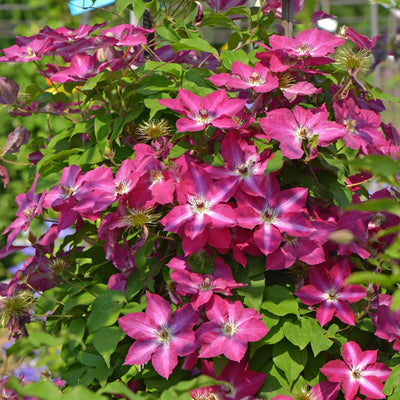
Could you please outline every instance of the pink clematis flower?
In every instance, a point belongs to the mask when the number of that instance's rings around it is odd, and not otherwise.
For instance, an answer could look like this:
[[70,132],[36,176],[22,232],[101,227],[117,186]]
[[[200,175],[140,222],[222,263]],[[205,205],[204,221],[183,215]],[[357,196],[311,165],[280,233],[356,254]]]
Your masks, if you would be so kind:
[[232,75],[228,73],[223,73],[214,75],[208,78],[212,83],[219,87],[224,86],[228,87],[230,89],[252,89],[258,93],[266,93],[271,91],[279,86],[279,79],[271,73],[269,69],[264,66],[260,63],[258,63],[253,67],[244,64],[239,61],[235,61],[232,65],[231,71]]
[[357,343],[350,341],[343,345],[342,350],[342,357],[344,361],[340,360],[334,360],[330,361],[321,368],[321,372],[326,375],[329,381],[334,382],[340,382],[344,392],[345,400],[352,400],[356,395],[358,391],[362,394],[373,399],[383,399],[387,397],[382,393],[383,383],[391,373],[391,369],[382,363],[376,362],[377,356],[377,350],[368,350],[363,352]]
[[231,227],[236,224],[236,216],[234,211],[230,205],[223,203],[230,199],[233,191],[235,182],[227,179],[214,182],[199,168],[193,165],[185,175],[181,178],[182,186],[182,191],[178,198],[180,204],[176,206],[159,222],[164,225],[165,230],[177,233],[183,237],[183,248],[186,254],[192,253],[201,249],[210,237],[212,227],[222,235],[225,243],[225,248],[228,248],[231,239],[229,233],[224,230]]
[[304,303],[308,305],[313,305],[320,304],[316,316],[319,323],[323,326],[332,319],[335,314],[343,322],[350,325],[355,325],[354,317],[354,313],[348,304],[357,302],[367,295],[367,290],[359,285],[345,285],[345,279],[351,274],[350,266],[347,260],[343,259],[342,261],[336,264],[329,270],[325,266],[321,265],[315,267],[310,270],[309,277],[310,284],[303,287],[294,293]]
[[380,305],[377,309],[377,313],[375,319],[374,317],[374,322],[376,330],[375,335],[390,342],[393,342],[393,349],[400,352],[400,308],[394,312],[390,311],[390,306],[384,305]]
[[[274,139],[280,141],[280,148],[283,155],[291,159],[296,159],[301,158],[304,153],[303,145],[308,145],[307,141],[318,135],[317,144],[323,147],[327,146],[346,134],[346,130],[342,125],[332,121],[328,121],[328,113],[325,106],[315,110],[305,109],[297,105],[292,111],[283,108],[270,111],[265,118],[260,119],[260,124],[268,140]],[[316,149],[309,149],[310,157],[316,157]]]
[[264,197],[253,197],[245,195],[241,192],[237,192],[236,196],[238,203],[238,208],[236,209],[238,225],[245,228],[254,230],[254,243],[266,256],[279,248],[282,238],[282,233],[285,232],[292,236],[306,237],[314,230],[309,220],[304,206],[307,198],[307,188],[294,188],[281,191],[276,177],[269,173],[260,186],[259,193],[264,192]]
[[194,400],[203,399],[200,395],[203,393],[207,393],[220,395],[220,397],[216,397],[216,399],[247,400],[251,400],[264,383],[267,374],[250,370],[248,369],[249,365],[246,357],[244,357],[240,363],[232,361],[229,361],[222,372],[217,377],[214,371],[213,363],[212,361],[202,360],[202,373],[218,380],[228,382],[231,386],[231,387],[220,385],[192,390],[190,394]]
[[7,244],[4,250],[8,250],[11,246],[13,242],[21,231],[27,231],[34,217],[41,214],[45,193],[37,194],[34,193],[36,184],[40,174],[36,174],[34,181],[31,187],[27,193],[23,193],[16,196],[16,201],[18,205],[18,210],[16,214],[17,218],[7,227],[3,234],[9,233],[7,240]]
[[[215,261],[215,271],[211,274],[201,274],[192,272],[186,261],[185,264],[186,268],[178,268],[174,269],[170,276],[172,281],[176,282],[176,294],[185,296],[192,295],[191,303],[193,308],[196,310],[200,310],[205,305],[209,303],[216,293],[222,294],[226,296],[232,295],[231,290],[240,287],[245,286],[245,284],[235,282],[232,273],[231,268],[224,262],[222,258],[218,257]],[[171,260],[170,265],[176,265],[176,260]]]
[[345,39],[337,37],[326,31],[315,28],[310,28],[312,29],[305,30],[299,33],[295,38],[291,38],[278,35],[273,35],[270,37],[269,44],[273,50],[283,50],[288,54],[293,56],[300,57],[308,56],[315,57],[323,57],[334,52],[335,48],[345,43]]
[[172,315],[170,304],[164,299],[156,294],[146,293],[147,308],[145,312],[130,313],[118,319],[118,321],[123,331],[129,336],[136,340],[132,345],[129,350],[124,363],[129,365],[138,364],[144,364],[151,360],[154,368],[159,374],[167,379],[177,364],[178,363],[177,356],[184,356],[188,355],[197,349],[194,333],[192,329],[198,318],[198,313],[194,311],[190,304],[186,304]]
[[371,154],[371,149],[378,147],[387,145],[384,135],[379,129],[381,125],[381,116],[372,110],[365,109],[361,109],[351,97],[334,103],[334,109],[337,122],[343,124],[346,128],[347,131],[343,138],[347,146],[353,149],[359,149],[365,154]]
[[239,300],[233,303],[214,295],[213,302],[206,307],[206,314],[210,322],[203,323],[196,332],[196,334],[201,344],[201,348],[200,357],[208,358],[223,354],[231,360],[240,362],[243,358],[247,349],[248,343],[260,340],[267,334],[268,330],[264,323],[260,320],[262,316],[255,310],[250,308],[245,309]]
[[219,90],[207,95],[203,98],[194,94],[187,90],[180,89],[176,99],[160,99],[159,103],[185,116],[179,119],[176,124],[178,132],[193,131],[198,131],[202,130],[208,125],[224,129],[237,127],[237,123],[232,117],[241,112],[246,104],[246,99],[229,99],[224,90]]

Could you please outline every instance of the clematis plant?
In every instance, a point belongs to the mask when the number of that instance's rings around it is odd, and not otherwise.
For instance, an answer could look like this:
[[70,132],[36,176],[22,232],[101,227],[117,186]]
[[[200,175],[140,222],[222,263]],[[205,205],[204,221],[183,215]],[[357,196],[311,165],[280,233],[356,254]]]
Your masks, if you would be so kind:
[[[17,203],[6,212],[0,250],[0,261],[8,267],[7,280],[0,283],[0,320],[12,342],[3,353],[7,361],[0,364],[0,393],[8,398],[99,400],[122,398],[129,400],[253,400],[266,399],[355,400],[359,397],[394,400],[399,399],[399,254],[400,133],[386,117],[384,100],[399,101],[365,82],[369,60],[375,52],[375,43],[347,26],[332,34],[312,27],[287,38],[278,33],[283,2],[271,1],[248,7],[241,1],[169,1],[165,4],[133,0],[115,2],[122,15],[133,9],[138,25],[115,20],[77,27],[44,28],[1,50],[0,61],[10,67],[10,75],[0,79],[0,102],[19,123],[4,142],[0,171],[7,196],[14,196]],[[35,358],[36,365],[44,366],[40,381],[34,384],[10,367],[9,358]],[[210,43],[203,33],[218,25],[234,31],[224,47]],[[27,78],[19,79],[14,69],[31,61],[38,69],[39,85],[28,87]],[[294,0],[294,13],[305,3]],[[309,19],[316,22],[324,13],[319,12]],[[23,176],[25,182],[13,182],[14,176]]]

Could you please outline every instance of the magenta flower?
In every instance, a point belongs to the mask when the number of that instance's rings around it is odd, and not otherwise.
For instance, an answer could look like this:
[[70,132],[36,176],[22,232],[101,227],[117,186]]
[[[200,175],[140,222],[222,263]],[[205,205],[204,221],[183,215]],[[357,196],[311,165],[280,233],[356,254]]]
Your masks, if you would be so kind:
[[[291,111],[285,108],[270,111],[265,118],[260,119],[260,124],[268,140],[274,139],[280,141],[280,148],[283,155],[291,159],[296,159],[301,158],[304,153],[303,145],[308,145],[307,141],[318,135],[317,144],[323,147],[327,146],[346,134],[346,129],[341,125],[332,121],[328,121],[328,113],[325,107],[313,110],[297,106]],[[309,149],[310,153],[314,149]],[[316,156],[316,152],[312,155]]]
[[244,64],[239,61],[235,61],[232,65],[231,71],[232,75],[228,73],[223,73],[214,75],[208,78],[213,84],[220,87],[225,86],[231,89],[248,89],[250,88],[259,93],[266,93],[271,91],[279,86],[279,79],[271,73],[269,69],[264,66],[260,63],[257,63],[254,68]]
[[31,41],[25,45],[13,45],[7,48],[0,50],[6,55],[0,58],[0,62],[28,62],[34,60],[41,60],[42,56],[49,50],[51,43],[50,39],[41,40],[36,38]]
[[217,376],[214,370],[214,366],[212,361],[202,360],[202,373],[218,380],[227,382],[232,386],[216,385],[211,387],[192,390],[190,393],[193,399],[202,399],[199,394],[206,393],[219,394],[222,399],[243,400],[251,400],[253,397],[263,384],[267,375],[266,373],[258,372],[249,370],[248,360],[245,356],[240,363],[232,361],[229,361],[221,373]]
[[130,313],[118,319],[119,324],[124,332],[135,340],[129,350],[124,363],[130,365],[136,364],[138,365],[147,363],[151,358],[153,366],[158,373],[167,379],[177,364],[178,363],[177,356],[184,356],[188,355],[197,349],[194,333],[192,329],[198,318],[198,313],[194,311],[190,304],[186,304],[172,315],[170,304],[164,299],[156,294],[146,293],[147,308],[145,312]]
[[[197,251],[203,247],[206,242],[210,229],[213,228],[219,231],[225,228],[233,227],[236,223],[236,216],[234,211],[230,205],[222,203],[229,200],[232,194],[235,182],[232,180],[221,180],[214,182],[199,168],[191,164],[188,173],[181,177],[182,186],[182,192],[177,199],[182,203],[174,207],[160,222],[165,226],[165,230],[172,232],[178,233],[185,238],[183,244],[185,253],[192,249],[196,241],[198,245]],[[229,235],[225,248],[229,247],[230,237]],[[185,239],[189,240],[188,247],[185,244]]]
[[264,197],[254,197],[245,195],[241,192],[237,192],[236,196],[239,205],[236,210],[238,223],[241,227],[254,230],[253,236],[255,244],[263,253],[267,255],[277,250],[280,245],[282,238],[282,233],[285,232],[292,236],[298,236],[303,237],[307,236],[314,230],[308,218],[305,207],[304,208],[308,193],[306,188],[293,188],[281,191],[277,180],[275,176],[268,174],[262,185],[259,185],[259,193],[264,193]]
[[384,135],[379,129],[381,124],[381,116],[372,110],[365,109],[361,109],[351,97],[334,103],[334,109],[337,122],[343,124],[346,128],[347,132],[343,138],[347,146],[353,149],[361,149],[363,153],[367,154],[371,153],[370,148],[374,149],[379,146],[386,146],[386,141]]
[[376,330],[375,335],[390,342],[393,342],[393,346],[394,350],[400,352],[400,308],[393,312],[391,312],[390,307],[386,305],[380,305],[377,309],[377,314],[374,320]]
[[308,56],[315,57],[322,57],[335,52],[335,48],[345,43],[345,39],[337,37],[326,31],[313,28],[301,32],[294,38],[284,37],[286,36],[273,35],[270,37],[269,44],[273,50],[283,50],[290,55],[300,57]]
[[384,364],[376,362],[377,356],[377,350],[368,350],[363,352],[357,343],[351,341],[344,344],[342,348],[342,357],[345,361],[339,360],[334,360],[330,361],[321,368],[321,372],[326,375],[329,381],[334,382],[340,382],[344,392],[345,400],[352,400],[356,395],[358,391],[362,394],[373,399],[383,399],[387,397],[382,393],[383,383],[391,373],[391,369]]
[[[228,264],[225,263],[222,258],[218,257],[215,261],[215,269],[213,273],[204,275],[192,272],[187,262],[185,262],[185,268],[174,268],[170,276],[172,281],[176,282],[176,294],[185,296],[192,295],[191,303],[193,308],[196,310],[200,310],[203,306],[209,303],[216,293],[222,294],[226,296],[232,295],[231,290],[240,287],[245,286],[245,284],[235,282],[231,269]],[[169,267],[170,266],[176,265],[177,260],[174,259],[170,261]]]
[[47,72],[50,76],[51,81],[58,83],[87,81],[85,80],[96,75],[109,65],[106,63],[99,64],[96,56],[91,56],[84,54],[78,54],[72,58],[72,59],[69,67],[62,68],[61,70],[52,74],[48,70]]
[[15,199],[18,205],[18,210],[16,214],[17,218],[7,227],[3,234],[9,233],[7,240],[7,244],[4,250],[8,250],[13,242],[21,231],[27,231],[34,217],[41,214],[44,198],[45,193],[36,194],[34,193],[36,184],[40,174],[36,174],[35,178],[31,187],[27,193],[18,194]]
[[185,116],[179,119],[176,124],[178,132],[193,131],[198,131],[202,130],[208,125],[224,129],[233,128],[238,126],[237,122],[232,117],[243,110],[246,100],[236,99],[229,99],[224,90],[219,90],[207,95],[203,98],[194,94],[187,90],[180,89],[176,99],[160,99],[159,103]]
[[303,287],[294,293],[304,304],[311,305],[321,304],[317,310],[316,317],[321,326],[329,322],[335,314],[340,320],[349,325],[355,325],[354,318],[354,313],[347,303],[354,303],[365,297],[367,293],[366,289],[359,285],[345,285],[345,279],[351,274],[350,266],[347,260],[343,259],[342,261],[334,265],[330,270],[321,265],[314,267],[310,270],[309,277],[310,284]]
[[264,323],[260,320],[262,316],[256,311],[250,308],[245,309],[240,301],[232,303],[218,296],[214,296],[213,302],[206,307],[206,314],[210,322],[203,323],[196,332],[196,334],[201,344],[201,348],[200,357],[208,358],[223,354],[231,360],[240,362],[246,353],[248,342],[252,342],[260,340],[267,334],[268,330]]

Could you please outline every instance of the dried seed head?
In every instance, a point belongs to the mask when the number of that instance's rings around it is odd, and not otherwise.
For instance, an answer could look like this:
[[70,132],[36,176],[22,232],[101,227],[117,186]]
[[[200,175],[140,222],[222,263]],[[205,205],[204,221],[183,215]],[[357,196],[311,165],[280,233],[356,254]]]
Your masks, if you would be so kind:
[[142,229],[145,225],[153,224],[158,221],[161,217],[160,213],[155,213],[155,207],[151,207],[145,210],[143,209],[128,209],[127,215],[122,218],[125,225],[126,225],[130,228]]
[[145,122],[138,127],[137,132],[137,136],[144,141],[148,141],[160,138],[165,136],[170,133],[170,127],[168,123],[164,119]]
[[10,297],[6,297],[0,298],[0,326],[6,327],[8,323],[13,317],[15,318],[27,313],[30,306],[34,303],[34,299],[31,292],[27,291],[22,291],[14,296]]
[[370,63],[370,55],[367,50],[363,49],[357,52],[355,52],[347,48],[343,48],[338,51],[336,59],[336,64],[340,67],[344,68],[348,71],[353,74],[359,71],[364,72],[368,71]]

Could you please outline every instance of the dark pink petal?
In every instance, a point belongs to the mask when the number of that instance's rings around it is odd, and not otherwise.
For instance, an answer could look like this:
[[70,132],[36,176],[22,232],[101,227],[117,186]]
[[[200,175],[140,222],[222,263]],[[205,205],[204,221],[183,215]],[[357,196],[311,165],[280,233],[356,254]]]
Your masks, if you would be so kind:
[[281,234],[278,229],[274,226],[270,224],[265,224],[265,223],[257,227],[254,233],[254,241],[256,245],[263,253],[267,255],[277,250],[281,242]]
[[351,379],[350,376],[350,370],[348,378],[342,381],[342,385],[344,393],[345,399],[346,400],[353,400],[356,395],[360,386],[360,382],[359,380]]
[[129,350],[125,360],[124,364],[133,365],[135,364],[138,365],[147,363],[151,358],[151,356],[158,347],[159,345],[153,340],[147,340],[145,341],[137,341],[133,343]]
[[[358,366],[363,358],[363,353],[360,347],[357,343],[353,341],[348,341],[350,342],[345,343],[342,348],[342,357],[346,363],[350,368]],[[376,360],[376,352],[375,354],[375,362]]]
[[360,380],[360,393],[372,399],[385,399],[386,395],[382,392],[384,385],[381,379],[377,377],[373,376],[367,376],[363,375]]
[[140,312],[138,313],[131,313],[119,318],[118,322],[122,330],[129,336],[135,339],[145,340],[149,340],[154,339],[154,329],[156,328],[151,325],[152,323],[144,312]]
[[168,325],[171,319],[171,315],[172,315],[170,303],[159,295],[153,294],[147,291],[146,296],[147,305],[146,312],[146,316],[157,324],[156,328],[164,325]]
[[336,309],[336,314],[335,314],[340,320],[349,325],[355,325],[354,318],[354,313],[350,307],[347,303],[339,300],[332,301],[333,304]]
[[367,296],[367,290],[361,286],[359,285],[348,285],[342,289],[338,295],[339,299],[348,301],[349,303],[353,303],[357,302],[363,298]]
[[325,293],[322,291],[318,289],[313,285],[306,285],[301,288],[294,293],[303,303],[309,305],[313,305],[318,304],[326,300]]
[[177,355],[171,350],[171,346],[167,345],[160,345],[157,349],[153,355],[152,360],[152,364],[155,370],[162,376],[167,379],[174,369],[178,362]]
[[336,311],[336,308],[334,302],[330,301],[326,301],[322,303],[321,304],[317,310],[316,317],[317,321],[323,326],[332,319]]
[[334,382],[341,382],[349,377],[349,367],[341,360],[332,360],[327,363],[320,369],[323,374],[327,377],[329,381]]

